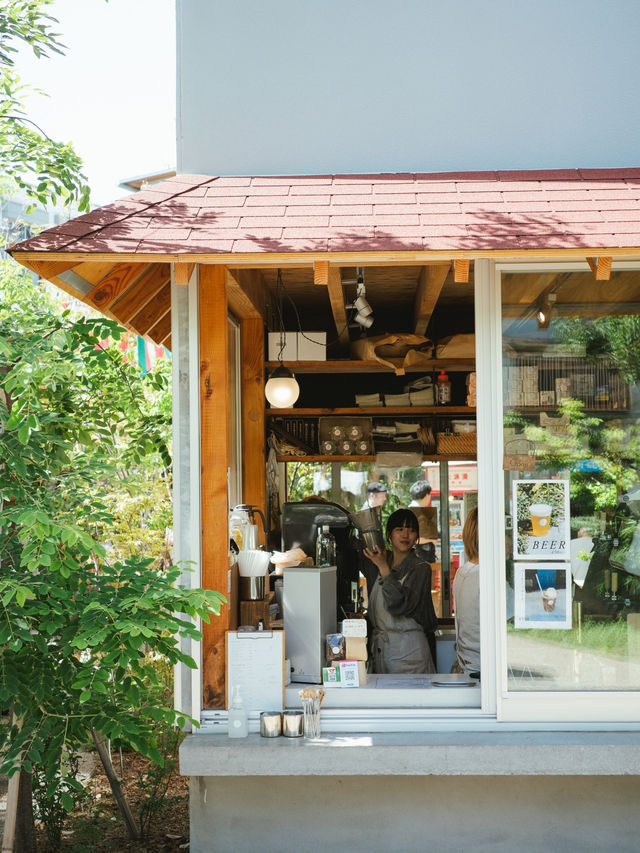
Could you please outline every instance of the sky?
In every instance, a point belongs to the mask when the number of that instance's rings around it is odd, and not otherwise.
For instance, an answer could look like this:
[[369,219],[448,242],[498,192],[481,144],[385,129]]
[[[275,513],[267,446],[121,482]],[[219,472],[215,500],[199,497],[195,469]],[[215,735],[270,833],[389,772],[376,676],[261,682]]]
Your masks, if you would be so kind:
[[90,182],[92,208],[129,194],[117,185],[125,179],[175,167],[175,0],[54,0],[49,12],[60,22],[55,28],[67,48],[65,56],[36,59],[31,51],[22,51],[16,65],[23,82],[45,91],[50,97],[32,94],[27,99],[27,114],[53,139],[72,143],[84,162],[84,173]]

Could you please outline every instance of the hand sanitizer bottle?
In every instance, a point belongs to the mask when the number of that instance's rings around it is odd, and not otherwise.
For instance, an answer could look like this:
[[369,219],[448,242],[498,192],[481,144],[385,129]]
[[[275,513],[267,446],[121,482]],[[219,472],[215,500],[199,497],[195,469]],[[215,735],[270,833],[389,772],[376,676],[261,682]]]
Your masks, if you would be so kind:
[[247,737],[248,733],[248,716],[240,692],[239,685],[234,685],[232,693],[231,705],[228,712],[228,736],[235,738]]

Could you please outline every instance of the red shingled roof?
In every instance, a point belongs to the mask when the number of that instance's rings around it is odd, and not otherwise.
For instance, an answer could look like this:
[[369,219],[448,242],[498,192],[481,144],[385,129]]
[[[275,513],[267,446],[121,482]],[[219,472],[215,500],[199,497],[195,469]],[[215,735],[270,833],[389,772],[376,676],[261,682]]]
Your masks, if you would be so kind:
[[222,177],[178,175],[13,246],[11,252],[194,254],[330,251],[447,250],[453,251],[639,247],[640,243],[640,168],[571,170],[272,177]]

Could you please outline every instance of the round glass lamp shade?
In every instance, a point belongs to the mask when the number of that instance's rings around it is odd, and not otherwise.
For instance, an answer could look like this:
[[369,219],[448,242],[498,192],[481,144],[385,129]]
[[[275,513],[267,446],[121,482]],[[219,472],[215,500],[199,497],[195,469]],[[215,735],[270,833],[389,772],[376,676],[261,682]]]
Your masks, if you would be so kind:
[[288,369],[281,365],[274,370],[270,375],[265,387],[265,395],[269,403],[275,408],[290,408],[296,401],[301,391],[293,373]]

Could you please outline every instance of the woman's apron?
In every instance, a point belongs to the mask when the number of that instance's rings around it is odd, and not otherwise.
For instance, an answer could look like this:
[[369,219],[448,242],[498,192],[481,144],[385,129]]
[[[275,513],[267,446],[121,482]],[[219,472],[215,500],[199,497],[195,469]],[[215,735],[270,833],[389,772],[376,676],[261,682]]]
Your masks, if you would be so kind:
[[372,633],[372,643],[373,673],[433,673],[435,669],[425,633],[417,621],[410,617],[391,615],[387,609],[380,582],[376,579],[369,597],[369,609],[374,627]]

